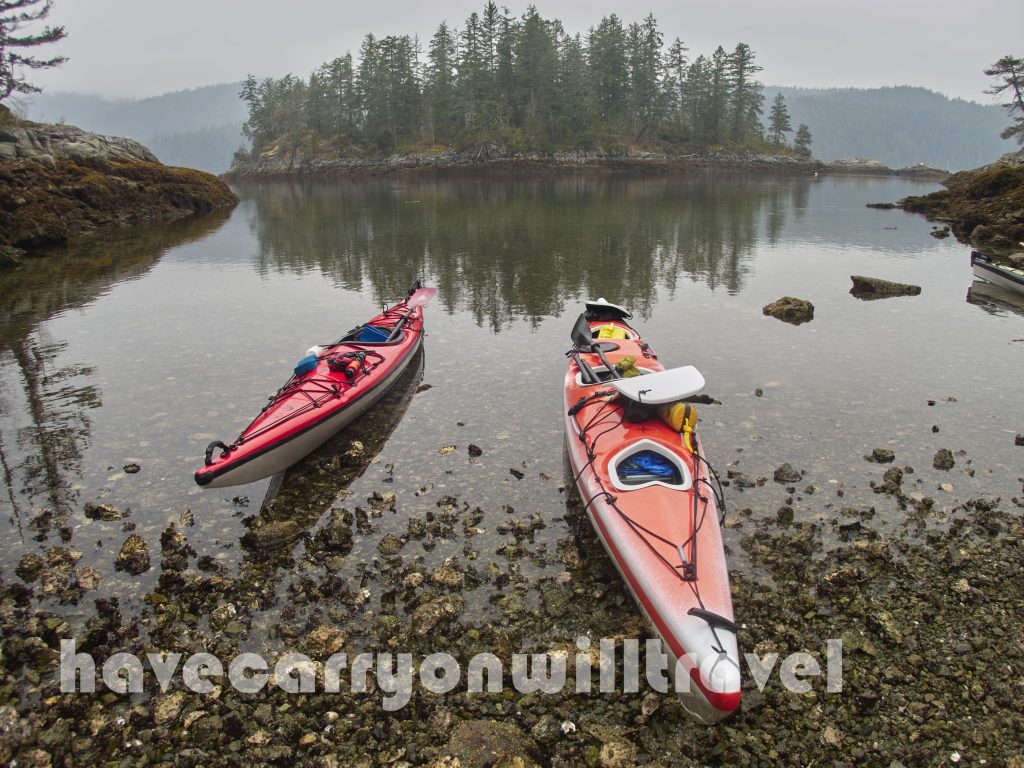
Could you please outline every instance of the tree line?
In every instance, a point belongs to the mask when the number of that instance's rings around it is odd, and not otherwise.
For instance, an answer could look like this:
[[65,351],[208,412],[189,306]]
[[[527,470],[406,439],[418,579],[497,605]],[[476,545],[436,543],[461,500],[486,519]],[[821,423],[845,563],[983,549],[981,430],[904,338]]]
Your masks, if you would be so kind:
[[[250,112],[243,131],[255,152],[277,147],[335,151],[340,154],[389,153],[442,145],[464,149],[498,144],[512,150],[664,148],[668,149],[722,147],[763,150],[782,147],[791,131],[784,105],[773,105],[767,133],[761,122],[764,99],[754,52],[745,42],[692,58],[679,37],[667,44],[654,16],[627,25],[616,15],[605,16],[584,35],[568,33],[558,20],[544,19],[533,5],[519,18],[489,0],[480,12],[473,12],[459,29],[442,22],[426,44],[412,36],[365,37],[356,58],[350,52],[319,67],[305,80],[290,74],[280,79],[248,77],[240,94]],[[797,153],[809,156],[810,134],[803,125]]]

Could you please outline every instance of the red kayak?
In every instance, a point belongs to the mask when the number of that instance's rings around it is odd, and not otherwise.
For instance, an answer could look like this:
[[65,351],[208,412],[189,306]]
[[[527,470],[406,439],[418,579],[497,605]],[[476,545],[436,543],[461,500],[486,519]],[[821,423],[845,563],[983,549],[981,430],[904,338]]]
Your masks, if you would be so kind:
[[607,552],[666,650],[672,671],[680,664],[674,685],[685,709],[699,722],[713,723],[727,716],[739,705],[741,684],[738,649],[727,568],[720,529],[721,490],[695,432],[697,417],[692,404],[714,402],[700,393],[705,379],[693,365],[665,370],[651,348],[627,322],[629,311],[602,300],[587,302],[587,312],[577,320],[564,388],[568,455],[585,509]]
[[195,481],[201,486],[213,488],[250,483],[284,470],[317,448],[371,407],[401,375],[421,344],[423,332],[423,308],[435,295],[437,289],[420,287],[417,280],[407,298],[359,326],[331,345],[312,348],[296,367],[292,376],[272,397],[259,416],[229,446],[218,440],[207,446],[204,466],[195,472]]

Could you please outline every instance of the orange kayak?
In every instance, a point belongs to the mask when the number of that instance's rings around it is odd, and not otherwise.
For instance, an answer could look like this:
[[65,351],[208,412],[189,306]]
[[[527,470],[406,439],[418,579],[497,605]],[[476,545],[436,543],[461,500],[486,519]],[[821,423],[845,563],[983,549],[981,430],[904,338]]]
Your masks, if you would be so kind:
[[602,300],[587,303],[587,312],[577,321],[564,388],[568,455],[582,501],[598,536],[665,649],[674,686],[688,712],[699,722],[713,723],[729,715],[739,704],[741,682],[737,641],[726,562],[720,530],[720,488],[695,432],[696,414],[693,403],[711,400],[698,394],[705,384],[702,375],[692,366],[665,370],[649,346],[627,322],[630,312]]

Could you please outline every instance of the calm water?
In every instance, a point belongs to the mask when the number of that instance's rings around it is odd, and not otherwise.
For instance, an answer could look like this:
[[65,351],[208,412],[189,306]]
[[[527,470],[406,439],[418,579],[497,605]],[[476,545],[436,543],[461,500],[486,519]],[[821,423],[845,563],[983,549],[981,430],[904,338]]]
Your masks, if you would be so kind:
[[[440,290],[429,309],[422,384],[410,376],[408,406],[374,463],[349,489],[353,506],[375,491],[396,491],[399,508],[355,549],[369,559],[382,532],[404,532],[409,515],[424,515],[445,494],[482,508],[481,528],[492,532],[512,505],[520,518],[539,512],[550,525],[538,535],[551,551],[565,534],[561,388],[569,330],[586,297],[599,296],[634,308],[636,323],[667,365],[696,364],[721,404],[701,409],[704,446],[723,477],[728,469],[769,481],[756,489],[726,489],[731,509],[749,508],[754,518],[773,517],[788,493],[770,477],[784,461],[807,473],[793,502],[797,519],[836,519],[844,507],[876,506],[883,528],[904,521],[893,501],[868,487],[886,469],[862,459],[876,447],[894,450],[898,466],[915,468],[905,486],[950,507],[978,495],[1020,495],[1024,450],[1014,446],[1014,433],[1023,431],[1024,314],[1020,308],[990,300],[966,301],[972,281],[967,247],[928,236],[932,225],[915,215],[867,209],[864,204],[928,192],[934,185],[882,179],[765,180],[736,178],[602,180],[569,178],[539,181],[399,180],[246,188],[231,215],[107,236],[0,277],[0,524],[5,544],[0,560],[5,579],[23,554],[61,544],[59,529],[103,576],[101,592],[136,595],[157,570],[137,579],[114,572],[112,558],[126,535],[121,522],[88,521],[81,508],[89,501],[124,508],[158,560],[160,529],[192,510],[192,546],[229,563],[240,556],[241,516],[259,511],[271,481],[235,489],[199,490],[191,478],[209,440],[234,438],[310,345],[336,338],[405,290],[416,275]],[[851,273],[922,285],[921,296],[864,302],[849,295]],[[786,294],[814,302],[815,320],[798,328],[761,315],[761,306]],[[954,450],[957,464],[949,473],[931,468],[939,447]],[[735,567],[749,570],[737,547],[743,528],[726,531]],[[478,460],[466,455],[471,442],[485,451]],[[478,557],[490,558],[485,534]]]

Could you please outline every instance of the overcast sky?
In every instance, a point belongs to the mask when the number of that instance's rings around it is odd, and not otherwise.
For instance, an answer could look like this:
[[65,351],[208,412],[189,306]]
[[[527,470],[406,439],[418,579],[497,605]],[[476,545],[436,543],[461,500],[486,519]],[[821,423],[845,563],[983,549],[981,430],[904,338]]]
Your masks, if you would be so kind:
[[[537,7],[545,18],[559,18],[570,33],[584,32],[604,15],[616,13],[628,23],[653,12],[667,41],[680,36],[693,56],[746,41],[763,69],[760,78],[765,84],[795,86],[846,86],[919,85],[956,97],[991,104],[984,90],[991,84],[981,71],[1006,53],[1024,57],[1024,0],[1013,0],[765,0],[649,0],[645,3],[618,1],[539,0]],[[348,51],[357,52],[362,35],[418,34],[426,41],[443,18],[459,28],[471,11],[481,8],[484,0],[290,0],[55,0],[50,23],[65,25],[69,37],[45,50],[70,57],[60,69],[37,73],[33,81],[51,91],[95,93],[111,97],[144,97],[181,89],[244,79],[247,74],[279,77],[290,72],[305,77],[318,65]],[[510,3],[510,11],[521,15],[527,3]]]

